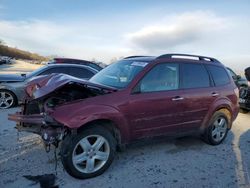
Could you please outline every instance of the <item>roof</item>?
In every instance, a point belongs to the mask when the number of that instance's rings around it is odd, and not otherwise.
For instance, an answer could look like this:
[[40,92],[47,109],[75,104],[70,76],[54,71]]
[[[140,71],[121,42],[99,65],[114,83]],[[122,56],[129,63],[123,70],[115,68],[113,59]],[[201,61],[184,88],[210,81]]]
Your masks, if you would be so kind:
[[80,61],[85,62],[94,63],[91,61],[79,59],[69,58],[54,58],[54,60],[68,61]]
[[52,67],[78,67],[85,68],[91,70],[95,72],[97,72],[99,71],[89,66],[80,64],[70,64],[64,63],[62,64],[48,64],[45,66]]
[[149,62],[154,60],[157,58],[154,56],[130,56],[123,59],[125,60],[140,61],[144,61]]
[[158,59],[178,59],[193,60],[198,61],[196,62],[202,61],[218,63],[220,63],[219,61],[214,58],[210,57],[202,56],[198,55],[186,54],[164,54],[157,57],[155,56],[130,56],[123,59],[128,60],[141,61],[145,61],[149,62]]

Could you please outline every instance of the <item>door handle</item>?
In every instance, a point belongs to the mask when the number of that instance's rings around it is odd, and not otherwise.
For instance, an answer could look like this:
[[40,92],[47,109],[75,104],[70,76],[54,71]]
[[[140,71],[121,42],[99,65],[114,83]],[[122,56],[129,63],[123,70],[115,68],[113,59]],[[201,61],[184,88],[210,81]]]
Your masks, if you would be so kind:
[[212,93],[212,97],[215,97],[219,95],[218,93],[214,92]]
[[177,96],[173,98],[172,97],[172,101],[179,101],[185,99],[183,97]]

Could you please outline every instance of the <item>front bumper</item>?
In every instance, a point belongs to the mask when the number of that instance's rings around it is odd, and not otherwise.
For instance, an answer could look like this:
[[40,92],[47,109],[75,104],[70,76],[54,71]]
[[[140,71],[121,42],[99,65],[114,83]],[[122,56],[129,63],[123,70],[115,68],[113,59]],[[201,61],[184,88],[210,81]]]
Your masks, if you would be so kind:
[[42,115],[37,114],[31,115],[22,115],[21,112],[17,112],[14,114],[9,114],[8,119],[17,123],[16,125],[16,129],[19,131],[31,132],[33,133],[40,134],[41,130],[44,120],[44,116]]
[[65,131],[65,127],[57,122],[52,118],[48,116],[45,114],[40,114],[24,115],[20,113],[22,112],[18,112],[14,114],[9,114],[8,119],[16,122],[16,128],[18,131],[25,132],[29,132],[37,134],[41,136],[44,141],[46,145],[52,144],[56,144],[60,141],[61,141],[64,135]]
[[9,114],[8,117],[9,120],[21,123],[27,123],[38,124],[42,124],[44,120],[44,115],[39,114],[25,115],[21,114],[21,112],[17,112],[14,114]]

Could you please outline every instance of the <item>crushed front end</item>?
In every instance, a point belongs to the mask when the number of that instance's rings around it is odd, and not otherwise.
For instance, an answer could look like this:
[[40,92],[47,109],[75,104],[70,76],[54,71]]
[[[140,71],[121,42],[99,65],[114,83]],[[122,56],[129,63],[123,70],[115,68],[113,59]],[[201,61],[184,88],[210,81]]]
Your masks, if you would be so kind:
[[62,124],[58,122],[53,118],[49,115],[52,111],[45,111],[44,108],[40,109],[41,104],[38,103],[41,101],[27,101],[27,100],[22,104],[21,111],[22,112],[17,112],[14,114],[10,114],[8,119],[14,121],[18,124],[16,124],[16,129],[21,132],[29,132],[40,135],[43,140],[46,147],[47,149],[52,144],[56,146],[57,147],[59,142],[62,140],[68,129]]
[[50,148],[51,143],[57,147],[60,141],[68,134],[75,130],[66,125],[62,124],[54,118],[53,115],[57,107],[74,102],[88,98],[109,93],[112,92],[112,89],[108,89],[104,87],[101,87],[89,82],[78,79],[77,78],[62,74],[51,74],[53,75],[39,77],[29,82],[25,89],[26,93],[25,97],[21,106],[21,111],[14,114],[9,114],[8,119],[17,123],[16,127],[18,131],[22,131],[34,133],[40,135],[44,142],[46,148]]

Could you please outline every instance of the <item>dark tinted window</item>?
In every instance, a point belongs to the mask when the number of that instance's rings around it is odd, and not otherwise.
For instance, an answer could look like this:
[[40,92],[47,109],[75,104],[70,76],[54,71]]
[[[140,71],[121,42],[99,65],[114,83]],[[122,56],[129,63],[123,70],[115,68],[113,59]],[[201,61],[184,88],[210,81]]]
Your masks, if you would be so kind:
[[55,68],[50,68],[46,70],[45,71],[40,73],[39,75],[48,75],[54,73],[61,73],[68,74],[69,72],[67,67],[53,67]]
[[203,65],[199,64],[189,64],[183,63],[182,66],[182,87],[185,88],[196,88],[209,87],[210,85],[209,75],[207,71]]
[[75,77],[81,78],[84,79],[88,79],[90,78],[95,74],[93,73],[89,70],[84,68],[76,67],[72,67],[70,68],[70,72],[69,74]]
[[99,71],[103,69],[99,66],[95,64],[94,64],[90,63],[92,64],[87,65]]
[[144,92],[165,91],[178,89],[179,85],[179,68],[178,64],[167,63],[165,64],[161,64],[157,65],[150,70],[143,78],[140,82],[140,91],[143,92]]
[[208,67],[208,69],[210,72],[212,76],[216,86],[226,85],[226,84],[230,82],[229,76],[228,75],[225,69],[221,67],[210,65],[206,66]]

